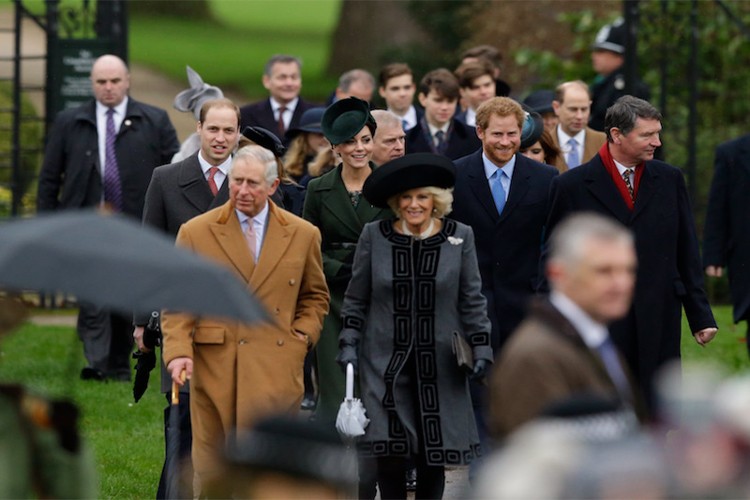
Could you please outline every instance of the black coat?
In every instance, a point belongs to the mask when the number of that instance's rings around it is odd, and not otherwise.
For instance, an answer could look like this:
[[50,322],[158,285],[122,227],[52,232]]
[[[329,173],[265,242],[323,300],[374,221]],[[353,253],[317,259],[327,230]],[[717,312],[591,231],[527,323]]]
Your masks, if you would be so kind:
[[483,166],[481,148],[473,154],[456,161],[457,175],[454,191],[453,211],[449,216],[472,227],[475,235],[479,269],[482,280],[482,293],[487,299],[489,316],[492,323],[492,346],[497,354],[505,341],[523,319],[527,301],[533,294],[539,279],[539,261],[544,228],[548,212],[548,194],[551,181],[558,173],[555,168],[537,162],[517,154],[508,200],[500,217],[497,212]]
[[735,322],[750,318],[750,205],[747,200],[750,189],[750,135],[746,135],[721,145],[716,150],[714,178],[711,187],[704,231],[703,260],[704,266],[728,266],[728,272]]
[[[39,175],[37,206],[39,211],[95,206],[100,203],[102,195],[102,184],[99,155],[95,100],[86,104],[61,112],[57,117],[50,133],[43,164]],[[129,98],[126,113],[117,136],[115,145],[123,196],[123,213],[141,219],[145,196],[153,171],[156,167],[170,162],[172,157],[180,148],[176,133],[165,111]]]
[[630,211],[598,154],[591,161],[565,173],[553,180],[551,190],[551,205],[547,228],[548,235],[561,220],[571,213],[585,211],[598,213],[618,221],[634,233],[638,263],[637,277],[633,303],[627,317],[611,325],[610,329],[613,339],[624,354],[649,400],[655,371],[667,362],[680,357],[681,307],[683,306],[692,332],[716,326],[704,289],[703,276],[694,222],[683,176],[679,169],[657,160],[647,162],[639,185],[634,211]]
[[[241,119],[241,132],[247,126],[260,126],[278,135],[278,122],[274,115],[269,97],[263,100],[240,107]],[[306,110],[316,107],[316,105],[299,98],[298,102],[287,130],[298,127],[302,115]],[[286,146],[288,142],[285,136],[279,136]]]
[[[447,148],[445,152],[445,156],[453,160],[457,159],[470,154],[477,150],[482,144],[477,136],[475,129],[464,124],[452,118],[452,123],[453,129],[449,137]],[[407,154],[422,152],[434,152],[430,143],[428,143],[420,121],[411,129],[406,134],[406,141],[405,148]]]
[[[607,109],[618,99],[626,94],[625,89],[625,81],[624,70],[618,69],[606,77],[597,79],[590,87],[592,97],[592,101],[589,122],[589,126],[598,131],[604,131],[604,124]],[[632,95],[647,101],[650,101],[650,89],[642,80],[637,80]]]

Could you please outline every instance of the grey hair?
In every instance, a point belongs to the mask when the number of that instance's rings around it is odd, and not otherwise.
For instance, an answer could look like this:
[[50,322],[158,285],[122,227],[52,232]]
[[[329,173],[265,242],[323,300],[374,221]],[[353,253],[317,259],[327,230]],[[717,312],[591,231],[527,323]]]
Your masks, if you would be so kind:
[[291,55],[281,54],[276,54],[271,57],[266,63],[264,67],[264,75],[268,76],[268,77],[272,76],[272,69],[274,65],[278,63],[282,64],[295,63],[300,71],[302,67],[302,61],[297,57]]
[[378,129],[383,128],[388,128],[400,126],[402,125],[402,120],[397,115],[390,111],[384,110],[374,110],[370,112],[377,124]]
[[608,142],[613,142],[610,129],[615,128],[619,129],[622,134],[626,135],[632,131],[638,118],[645,119],[662,121],[662,114],[652,105],[646,101],[629,95],[624,95],[618,99],[614,104],[607,109],[605,117],[605,125],[604,127]]
[[567,267],[575,265],[581,261],[585,244],[591,240],[611,242],[620,242],[630,246],[634,246],[634,238],[631,232],[625,227],[613,220],[594,213],[583,212],[569,216],[560,223],[551,234],[549,241],[549,260],[558,262]]
[[[429,186],[422,188],[432,195],[433,203],[434,217],[441,218],[450,214],[452,210],[453,194],[453,188],[441,188],[433,186]],[[399,209],[399,198],[402,193],[398,193],[388,198],[387,203],[398,219],[401,215]]]
[[228,171],[228,175],[231,179],[234,166],[241,161],[254,161],[259,162],[265,166],[265,177],[266,181],[269,186],[278,178],[278,167],[275,156],[267,149],[257,145],[251,144],[238,149],[233,158]]
[[356,81],[364,81],[369,83],[370,87],[374,89],[376,84],[375,80],[372,74],[365,70],[361,69],[353,69],[342,74],[339,80],[338,88],[343,92],[348,92],[352,84]]

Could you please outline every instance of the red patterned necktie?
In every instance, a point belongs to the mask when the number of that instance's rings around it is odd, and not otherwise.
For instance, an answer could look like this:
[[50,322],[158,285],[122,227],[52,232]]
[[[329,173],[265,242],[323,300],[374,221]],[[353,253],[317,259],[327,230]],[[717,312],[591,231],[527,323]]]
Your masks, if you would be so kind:
[[213,195],[216,196],[218,192],[218,187],[215,181],[215,176],[219,169],[218,167],[214,166],[209,168],[209,175],[207,181],[210,189]]

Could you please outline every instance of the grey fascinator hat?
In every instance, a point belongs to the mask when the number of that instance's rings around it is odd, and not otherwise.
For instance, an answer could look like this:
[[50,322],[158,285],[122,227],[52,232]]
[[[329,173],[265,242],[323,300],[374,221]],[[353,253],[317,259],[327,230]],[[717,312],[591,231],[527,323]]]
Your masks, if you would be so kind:
[[187,112],[192,112],[198,121],[200,117],[200,110],[202,106],[206,101],[216,99],[223,98],[223,92],[218,87],[206,84],[198,73],[189,66],[186,66],[188,81],[191,87],[178,93],[174,100],[173,105],[178,111]]

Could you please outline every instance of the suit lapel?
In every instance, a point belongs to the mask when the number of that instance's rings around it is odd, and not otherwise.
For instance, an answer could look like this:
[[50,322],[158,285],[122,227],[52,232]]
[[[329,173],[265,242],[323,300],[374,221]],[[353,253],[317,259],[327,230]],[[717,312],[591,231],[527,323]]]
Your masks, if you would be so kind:
[[512,211],[525,196],[529,188],[530,171],[529,169],[534,167],[527,164],[527,159],[522,155],[516,153],[516,162],[509,192],[506,204],[500,217],[500,222],[509,216]]
[[644,208],[658,191],[659,190],[658,173],[654,172],[653,169],[649,169],[648,162],[643,166],[644,170],[640,180],[634,206],[634,209],[631,220],[633,220],[640,215]]
[[230,203],[226,203],[220,212],[216,222],[210,224],[210,229],[228,259],[234,266],[246,282],[250,283],[253,270],[252,262],[252,258],[242,231],[239,220],[234,212],[234,208]]
[[598,152],[602,145],[600,144],[597,145],[594,141],[594,137],[593,130],[587,127],[586,130],[584,145],[583,158],[584,162],[589,161],[585,159],[593,158]]
[[473,154],[471,161],[465,166],[468,170],[468,179],[470,188],[479,202],[495,223],[500,219],[490,189],[489,184],[484,171],[482,159],[482,149]]
[[339,220],[343,226],[347,228],[357,235],[361,232],[362,224],[354,208],[349,200],[349,195],[341,178],[341,166],[339,166],[326,177],[326,184],[320,188],[329,188],[328,196],[323,196],[323,209],[330,213],[333,217]]
[[184,160],[182,167],[179,172],[179,186],[188,202],[201,212],[206,211],[215,199],[209,188],[200,165],[197,154],[196,154]]
[[631,218],[631,213],[609,174],[598,155],[589,163],[590,167],[584,178],[584,183],[593,196],[623,224],[627,226]]
[[253,290],[258,290],[260,287],[273,272],[284,256],[295,232],[295,228],[288,226],[286,221],[281,211],[277,209],[274,203],[269,200],[269,212],[266,230],[259,258],[251,277],[250,283]]

